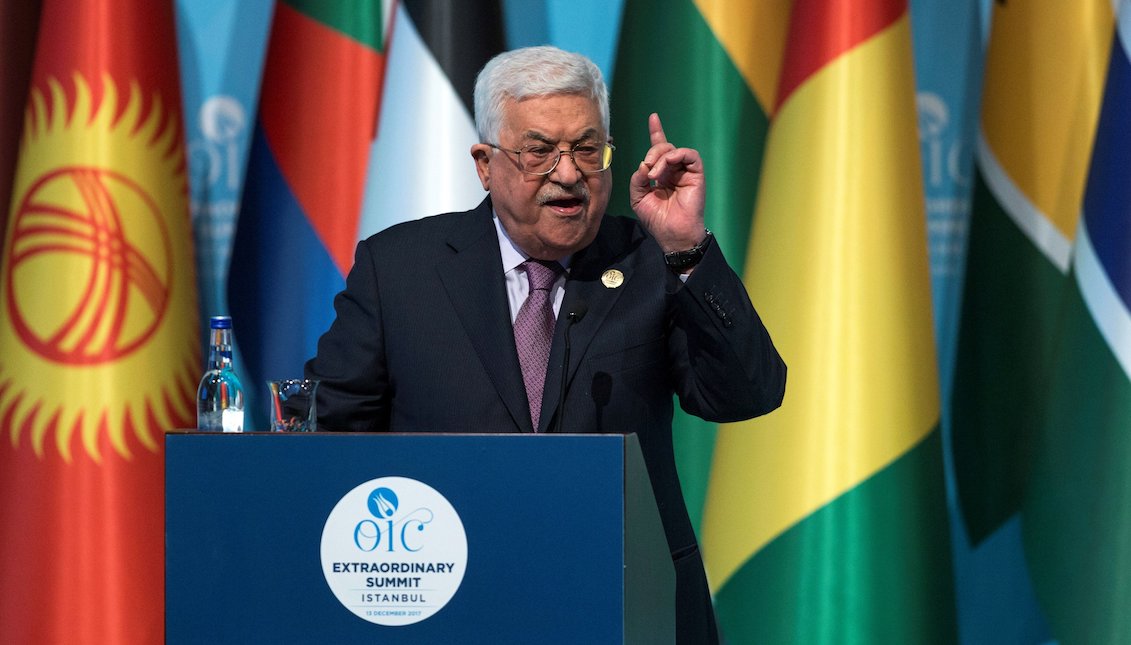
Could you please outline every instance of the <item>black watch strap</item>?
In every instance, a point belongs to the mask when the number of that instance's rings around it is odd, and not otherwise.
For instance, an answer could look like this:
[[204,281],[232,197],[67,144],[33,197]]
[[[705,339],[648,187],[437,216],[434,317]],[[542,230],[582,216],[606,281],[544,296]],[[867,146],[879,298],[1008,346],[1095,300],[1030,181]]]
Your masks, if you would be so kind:
[[713,235],[710,230],[705,230],[705,236],[703,240],[690,249],[668,253],[664,255],[665,262],[670,269],[679,272],[686,270],[695,266],[701,261],[713,238]]

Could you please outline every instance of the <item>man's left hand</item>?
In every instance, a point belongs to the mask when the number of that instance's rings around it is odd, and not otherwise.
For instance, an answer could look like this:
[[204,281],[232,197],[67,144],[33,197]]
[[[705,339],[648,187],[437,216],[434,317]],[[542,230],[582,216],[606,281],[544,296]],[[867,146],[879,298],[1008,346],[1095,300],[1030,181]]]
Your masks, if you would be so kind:
[[632,208],[643,225],[656,240],[665,253],[690,249],[701,242],[704,236],[705,179],[702,160],[696,150],[688,148],[677,148],[667,140],[658,115],[654,113],[649,116],[650,148],[630,181],[630,202]]

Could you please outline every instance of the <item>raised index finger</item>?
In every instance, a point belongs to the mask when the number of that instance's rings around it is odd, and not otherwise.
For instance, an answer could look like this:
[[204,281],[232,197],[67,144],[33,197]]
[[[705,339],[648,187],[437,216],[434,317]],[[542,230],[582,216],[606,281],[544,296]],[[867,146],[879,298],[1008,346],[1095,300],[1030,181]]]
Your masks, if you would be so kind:
[[658,144],[667,143],[667,139],[662,127],[660,119],[657,113],[652,113],[649,117],[649,128],[651,145],[654,146]]

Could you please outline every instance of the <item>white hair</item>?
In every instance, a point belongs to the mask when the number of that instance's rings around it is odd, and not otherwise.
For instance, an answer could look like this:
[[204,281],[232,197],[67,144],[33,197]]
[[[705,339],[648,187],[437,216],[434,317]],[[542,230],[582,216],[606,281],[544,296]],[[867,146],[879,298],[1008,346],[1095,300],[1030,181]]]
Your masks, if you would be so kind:
[[504,104],[509,99],[519,101],[531,97],[562,94],[572,94],[584,96],[596,101],[604,129],[607,134],[610,126],[608,92],[600,69],[585,56],[549,46],[539,46],[518,49],[502,53],[491,59],[478,74],[474,90],[474,108],[477,133],[482,143],[496,142],[502,125]]

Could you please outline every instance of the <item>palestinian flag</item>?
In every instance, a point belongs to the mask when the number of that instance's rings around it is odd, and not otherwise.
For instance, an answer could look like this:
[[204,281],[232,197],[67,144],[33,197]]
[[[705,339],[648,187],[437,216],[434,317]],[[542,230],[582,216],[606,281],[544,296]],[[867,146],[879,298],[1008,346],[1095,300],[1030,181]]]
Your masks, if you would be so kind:
[[315,354],[317,340],[333,320],[332,298],[345,286],[345,276],[351,268],[365,183],[365,169],[377,119],[385,66],[386,22],[381,3],[370,0],[279,0],[276,4],[267,51],[258,112],[229,274],[229,300],[236,339],[243,361],[236,367],[249,376],[244,384],[250,430],[266,430],[266,379],[300,377],[304,361]]
[[992,29],[987,57],[962,310],[959,326],[951,410],[953,452],[960,504],[971,541],[980,543],[1020,508],[1033,447],[1033,435],[1047,414],[1044,405],[1053,367],[1053,341],[1081,205],[1113,32],[1111,0],[1028,0],[994,4]]
[[920,165],[909,15],[906,0],[796,0],[793,5],[775,112],[769,132],[745,276],[750,295],[791,370],[783,408],[757,420],[720,427],[703,526],[703,549],[723,635],[734,643],[951,643],[957,639],[940,429],[940,402],[932,321],[925,210]]
[[194,395],[200,372],[197,300],[186,183],[186,163],[172,0],[44,0],[6,233],[0,259],[0,549],[0,643],[163,643],[164,555],[164,431],[195,423]]
[[1083,213],[1076,229],[1069,277],[1058,318],[1045,415],[1036,440],[1035,462],[1023,509],[1023,536],[1034,586],[1055,637],[1065,643],[1131,643],[1131,585],[1127,584],[1131,559],[1131,291],[1131,111],[1131,0],[1122,3],[1116,42],[1112,48],[1107,81],[1084,198]]
[[[733,267],[742,270],[754,212],[767,127],[774,108],[790,3],[773,0],[708,3],[677,0],[664,3],[662,9],[649,0],[626,0],[612,88],[612,135],[617,148],[613,170],[615,183],[610,213],[629,213],[628,180],[650,146],[647,121],[649,113],[658,112],[669,139],[677,145],[695,148],[701,153],[706,170],[708,202],[706,221]],[[716,426],[677,410],[673,431],[681,480],[692,521],[698,528],[709,475]],[[679,43],[679,47],[656,47],[657,42]]]
[[472,97],[475,77],[490,58],[504,50],[502,9],[497,1],[451,2],[444,0],[402,0],[395,17],[378,135],[371,149],[359,237],[363,238],[396,223],[436,214],[471,209],[485,197],[470,155],[470,147],[479,141],[474,129]]

